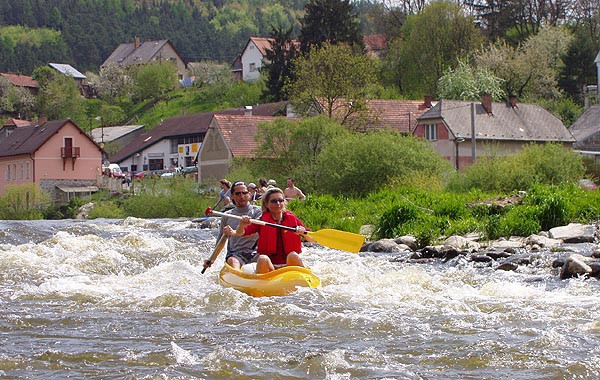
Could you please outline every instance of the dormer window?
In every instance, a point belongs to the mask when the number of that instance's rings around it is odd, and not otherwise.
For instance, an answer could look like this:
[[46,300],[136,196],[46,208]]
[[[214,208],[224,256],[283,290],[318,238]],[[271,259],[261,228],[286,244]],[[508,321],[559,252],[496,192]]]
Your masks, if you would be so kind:
[[427,140],[434,141],[438,139],[437,134],[437,129],[435,124],[426,124],[425,127],[425,136]]

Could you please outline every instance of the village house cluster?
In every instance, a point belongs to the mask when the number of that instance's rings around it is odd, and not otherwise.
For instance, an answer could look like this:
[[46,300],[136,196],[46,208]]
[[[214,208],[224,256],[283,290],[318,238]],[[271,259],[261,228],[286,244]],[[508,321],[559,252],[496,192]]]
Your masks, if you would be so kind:
[[[106,185],[102,169],[110,162],[118,165],[129,179],[149,174],[162,175],[175,172],[192,175],[199,182],[225,177],[234,158],[252,158],[256,147],[255,137],[259,123],[272,121],[277,117],[296,117],[287,101],[168,118],[147,132],[143,125],[114,126],[99,128],[87,133],[71,120],[33,121],[11,119],[0,128],[0,195],[9,185],[34,183],[50,193],[57,202],[67,201],[74,196],[91,193]],[[429,140],[439,154],[452,163],[457,170],[462,170],[485,152],[485,147],[493,143],[497,152],[503,154],[515,152],[525,144],[550,142],[561,143],[599,161],[600,153],[600,105],[597,98],[599,85],[591,85],[586,100],[587,110],[570,128],[539,105],[521,103],[513,96],[505,103],[492,102],[490,95],[483,95],[478,102],[447,100],[435,101],[427,96],[420,100],[386,100],[372,99],[367,101],[368,117],[364,129],[390,129]],[[189,85],[193,80],[186,70],[187,65],[169,40],[140,42],[136,37],[133,43],[119,45],[103,64],[131,65],[163,60],[175,62],[181,85]],[[244,81],[257,80],[271,39],[251,37],[232,65],[233,76]],[[94,92],[86,83],[86,77],[70,65],[49,63],[54,70],[71,76],[77,81],[82,95],[89,96]],[[364,38],[367,53],[375,55],[385,54],[386,44],[384,35],[372,35]],[[38,85],[31,77],[1,73],[12,85],[25,88],[36,94]],[[116,153],[108,155],[104,148],[107,143],[119,148]],[[600,52],[595,60],[600,82]]]

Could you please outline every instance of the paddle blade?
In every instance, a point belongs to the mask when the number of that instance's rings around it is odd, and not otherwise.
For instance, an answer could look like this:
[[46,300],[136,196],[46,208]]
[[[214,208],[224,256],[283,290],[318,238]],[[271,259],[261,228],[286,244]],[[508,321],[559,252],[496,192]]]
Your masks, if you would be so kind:
[[323,229],[315,232],[309,232],[309,235],[318,243],[324,246],[340,250],[342,250],[354,253],[358,253],[363,245],[365,238],[363,235],[332,229]]
[[[228,238],[228,236],[223,234],[217,243],[209,259],[208,260],[210,264],[213,264],[225,246],[227,242]],[[205,266],[201,272],[203,275],[207,268]]]

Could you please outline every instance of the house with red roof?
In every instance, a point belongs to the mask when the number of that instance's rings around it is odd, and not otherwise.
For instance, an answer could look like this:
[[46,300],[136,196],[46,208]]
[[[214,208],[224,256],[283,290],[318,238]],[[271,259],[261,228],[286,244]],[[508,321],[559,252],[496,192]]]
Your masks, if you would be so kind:
[[30,91],[32,95],[36,95],[38,91],[39,87],[38,82],[29,76],[14,74],[4,73],[0,73],[0,77],[5,78],[12,86],[25,88]]
[[[250,37],[240,54],[237,56],[232,65],[232,73],[235,78],[240,78],[244,81],[254,81],[258,79],[260,75],[260,70],[267,61],[266,59],[268,50],[271,50],[271,43],[275,40],[272,38],[254,37]],[[382,57],[387,51],[387,41],[384,34],[376,34],[362,37],[365,47],[365,52],[371,56]],[[300,41],[294,39],[292,42],[298,51],[300,49]]]
[[287,102],[278,102],[254,106],[243,107],[174,117],[163,120],[159,125],[137,137],[117,153],[109,157],[110,162],[116,163],[125,171],[169,170],[171,168],[177,168],[194,166],[200,149],[210,128],[214,114],[239,115],[272,116],[278,114],[285,114]]
[[33,183],[38,185],[40,189],[49,193],[55,202],[63,202],[68,201],[70,197],[98,191],[97,182],[97,176],[101,175],[102,159],[102,149],[78,126],[70,119],[49,121],[39,125],[18,126],[14,125],[5,125],[0,130],[0,194],[4,193],[9,186]]
[[224,178],[229,171],[233,158],[254,158],[257,144],[254,139],[257,133],[259,124],[273,122],[276,118],[271,116],[236,115],[226,114],[215,114],[213,117],[204,141],[198,153],[198,180],[206,182],[212,179]]

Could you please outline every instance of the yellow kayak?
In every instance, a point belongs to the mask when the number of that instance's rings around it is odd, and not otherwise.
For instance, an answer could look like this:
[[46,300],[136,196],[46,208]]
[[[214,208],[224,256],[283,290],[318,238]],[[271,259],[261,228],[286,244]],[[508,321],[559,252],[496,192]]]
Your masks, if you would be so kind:
[[287,295],[297,290],[297,287],[306,287],[315,288],[319,286],[321,280],[309,269],[304,267],[294,266],[286,266],[264,274],[260,274],[246,273],[236,269],[225,263],[225,264],[219,275],[219,282],[224,286],[231,287],[252,296],[280,296]]

